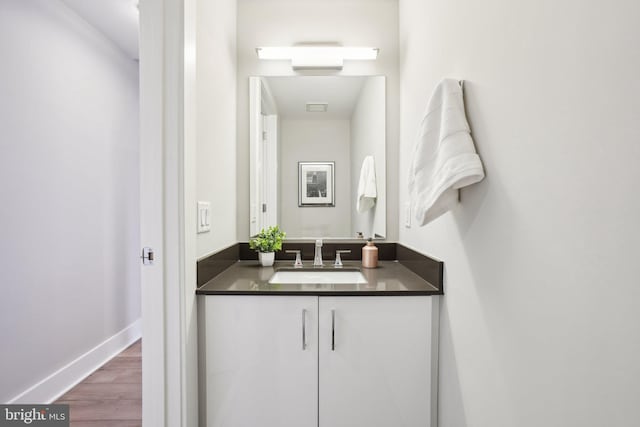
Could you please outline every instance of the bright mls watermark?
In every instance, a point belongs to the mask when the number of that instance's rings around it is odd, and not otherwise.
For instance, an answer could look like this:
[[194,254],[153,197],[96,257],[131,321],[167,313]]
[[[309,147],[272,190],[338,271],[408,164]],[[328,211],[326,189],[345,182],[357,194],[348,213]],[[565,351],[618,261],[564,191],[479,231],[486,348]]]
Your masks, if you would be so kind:
[[18,426],[69,427],[69,405],[56,404],[48,405],[32,405],[16,404],[14,405],[0,405],[0,427]]

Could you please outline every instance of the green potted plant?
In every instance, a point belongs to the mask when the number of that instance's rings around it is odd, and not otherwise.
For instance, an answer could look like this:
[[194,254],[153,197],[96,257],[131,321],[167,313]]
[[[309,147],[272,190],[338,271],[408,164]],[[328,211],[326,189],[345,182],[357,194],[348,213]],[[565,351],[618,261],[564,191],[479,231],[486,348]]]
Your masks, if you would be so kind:
[[286,235],[286,233],[280,230],[278,225],[276,225],[265,229],[263,228],[257,235],[250,240],[249,245],[251,249],[256,250],[259,254],[259,258],[262,266],[272,266],[275,258],[275,251],[278,251],[282,249],[282,242]]

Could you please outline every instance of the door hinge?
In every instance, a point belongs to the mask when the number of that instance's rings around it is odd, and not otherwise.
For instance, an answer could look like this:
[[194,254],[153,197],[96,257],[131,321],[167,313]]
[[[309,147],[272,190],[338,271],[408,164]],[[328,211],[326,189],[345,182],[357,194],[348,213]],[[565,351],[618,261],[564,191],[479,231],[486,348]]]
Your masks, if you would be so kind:
[[262,211],[263,213],[267,212],[267,205],[268,204],[264,203],[262,205]]
[[144,265],[148,265],[153,264],[154,258],[154,252],[152,248],[148,247],[144,247],[142,250],[141,260],[142,259]]
[[268,132],[264,131],[262,133],[262,140],[266,142],[267,140],[267,133]]

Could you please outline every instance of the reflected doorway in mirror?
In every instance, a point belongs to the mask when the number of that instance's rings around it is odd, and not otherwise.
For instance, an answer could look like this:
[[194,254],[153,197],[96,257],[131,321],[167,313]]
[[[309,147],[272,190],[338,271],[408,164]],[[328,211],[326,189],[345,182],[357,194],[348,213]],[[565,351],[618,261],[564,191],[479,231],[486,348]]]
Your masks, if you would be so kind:
[[335,207],[334,186],[334,174],[335,162],[298,162],[299,176],[299,207]]

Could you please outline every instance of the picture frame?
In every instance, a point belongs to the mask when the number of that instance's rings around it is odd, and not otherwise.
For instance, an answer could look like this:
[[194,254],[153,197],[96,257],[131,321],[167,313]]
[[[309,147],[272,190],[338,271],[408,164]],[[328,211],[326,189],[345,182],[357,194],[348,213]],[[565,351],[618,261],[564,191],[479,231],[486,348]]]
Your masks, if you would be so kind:
[[299,207],[335,207],[335,180],[334,178],[335,162],[298,162],[299,188]]

